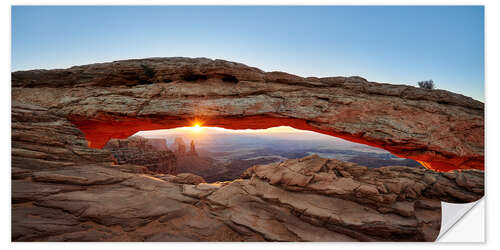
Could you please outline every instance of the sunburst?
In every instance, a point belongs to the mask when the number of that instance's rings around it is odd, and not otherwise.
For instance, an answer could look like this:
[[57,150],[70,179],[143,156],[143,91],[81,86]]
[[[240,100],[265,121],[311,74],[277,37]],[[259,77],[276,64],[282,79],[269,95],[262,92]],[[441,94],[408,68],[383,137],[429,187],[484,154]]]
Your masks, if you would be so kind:
[[202,131],[203,129],[204,128],[199,125],[201,124],[195,124],[191,127],[190,128],[193,132],[198,133]]

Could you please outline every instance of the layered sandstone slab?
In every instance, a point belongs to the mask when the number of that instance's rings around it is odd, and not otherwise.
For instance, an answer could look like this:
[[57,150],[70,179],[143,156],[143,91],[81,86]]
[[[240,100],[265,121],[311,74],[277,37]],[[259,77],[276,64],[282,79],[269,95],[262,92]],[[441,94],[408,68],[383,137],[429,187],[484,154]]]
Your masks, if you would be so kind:
[[480,198],[484,191],[482,171],[472,170],[444,173],[406,167],[385,167],[378,170],[330,159],[314,156],[251,168],[244,174],[243,178],[230,182],[207,184],[202,179],[191,174],[178,176],[137,174],[123,171],[115,166],[103,164],[86,165],[76,165],[57,170],[41,171],[28,171],[13,181],[12,240],[17,241],[265,241],[432,241],[439,235],[441,215],[440,201],[469,202]]
[[280,72],[266,72],[239,63],[201,58],[151,58],[78,66],[67,69],[22,71],[12,73],[12,100],[47,108],[53,114],[71,121],[83,132],[91,147],[100,149],[110,138],[125,138],[140,130],[172,128],[192,125],[195,120],[205,125],[236,129],[249,128],[265,128],[283,125],[319,132],[383,148],[400,156],[421,161],[428,167],[445,171],[456,169],[484,169],[484,107],[483,103],[461,95],[442,90],[427,90],[405,85],[395,85],[370,82],[360,77],[347,77],[305,78]]

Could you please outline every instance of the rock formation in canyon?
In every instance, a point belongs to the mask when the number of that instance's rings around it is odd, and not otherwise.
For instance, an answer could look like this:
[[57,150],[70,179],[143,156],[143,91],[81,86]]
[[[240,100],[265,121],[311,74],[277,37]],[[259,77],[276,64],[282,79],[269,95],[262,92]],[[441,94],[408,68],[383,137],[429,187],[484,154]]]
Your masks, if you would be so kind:
[[110,151],[115,159],[115,163],[119,165],[128,164],[133,164],[146,167],[148,171],[155,173],[173,174],[177,174],[176,166],[177,162],[174,153],[167,148],[165,140],[161,139],[148,139],[137,136],[134,136],[127,139],[111,139],[103,148]]
[[[145,167],[145,173],[156,174],[167,174],[174,175],[188,173],[194,174],[210,182],[218,181],[229,170],[212,158],[208,157],[202,157],[198,155],[194,141],[190,142],[190,150],[186,152],[186,145],[182,137],[176,137],[172,146],[175,151],[173,152],[168,149],[165,139],[145,138],[138,136],[133,136],[126,139],[112,139],[102,148],[110,151],[114,160],[114,164],[118,167],[131,164]],[[235,175],[231,180],[236,179],[246,168]]]
[[[266,72],[241,64],[219,60],[180,58],[152,58],[81,66],[57,70],[35,70],[12,72],[12,241],[257,241],[266,240],[289,241],[427,241],[436,239],[440,225],[440,201],[457,202],[472,202],[482,197],[484,192],[484,172],[476,169],[484,169],[484,104],[470,98],[442,90],[425,90],[409,86],[374,83],[359,77],[304,78],[280,72]],[[230,182],[204,183],[203,178],[190,174],[150,174],[145,166],[130,164],[115,164],[111,150],[102,147],[111,139],[126,138],[141,130],[160,129],[189,126],[195,123],[237,129],[270,127],[284,125],[314,131],[384,148],[398,155],[420,161],[430,169],[421,169],[395,166],[371,169],[354,164],[312,156],[248,169],[241,178]]]
[[193,139],[190,144],[190,149],[189,154],[193,155],[194,156],[198,156],[198,152],[197,154],[195,143]]
[[167,142],[165,139],[161,138],[145,138],[147,143],[147,144],[151,145],[154,149],[162,151],[170,151],[168,147],[167,146]]
[[201,176],[201,177],[210,182],[218,181],[223,173],[227,172],[227,170],[224,166],[219,164],[216,160],[210,157],[203,156],[199,156],[196,150],[195,144],[193,140],[191,142],[189,151],[186,150],[186,144],[182,137],[176,137],[172,146],[175,151],[176,161],[176,165],[177,173],[190,173]]
[[184,140],[180,137],[176,137],[172,146],[172,147],[174,151],[177,156],[181,156],[186,155],[186,146]]

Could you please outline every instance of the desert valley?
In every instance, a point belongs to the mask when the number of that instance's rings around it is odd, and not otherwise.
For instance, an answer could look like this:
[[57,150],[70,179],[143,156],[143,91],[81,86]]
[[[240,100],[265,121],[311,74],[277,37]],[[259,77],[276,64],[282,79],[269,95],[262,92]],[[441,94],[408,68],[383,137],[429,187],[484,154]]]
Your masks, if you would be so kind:
[[[111,148],[116,158],[121,158],[120,155],[128,156],[135,155],[135,160],[122,159],[121,163],[143,163],[149,158],[152,151],[167,151],[170,157],[154,160],[160,164],[165,163],[172,166],[167,168],[147,167],[151,170],[160,169],[157,173],[174,174],[187,172],[202,176],[207,182],[228,181],[236,179],[247,169],[253,166],[280,162],[285,160],[301,158],[315,154],[324,158],[331,158],[355,163],[372,168],[396,165],[423,168],[421,164],[413,160],[398,157],[384,150],[309,131],[298,130],[288,127],[277,127],[269,129],[251,130],[229,130],[218,128],[206,128],[187,127],[169,130],[141,131],[125,141],[146,141],[141,145],[134,144],[117,148],[112,145],[121,142],[122,146],[125,140],[110,140],[104,148]],[[141,152],[134,153],[130,151],[135,149]],[[153,148],[147,148],[144,144],[149,144]],[[140,161],[140,157],[145,159]]]

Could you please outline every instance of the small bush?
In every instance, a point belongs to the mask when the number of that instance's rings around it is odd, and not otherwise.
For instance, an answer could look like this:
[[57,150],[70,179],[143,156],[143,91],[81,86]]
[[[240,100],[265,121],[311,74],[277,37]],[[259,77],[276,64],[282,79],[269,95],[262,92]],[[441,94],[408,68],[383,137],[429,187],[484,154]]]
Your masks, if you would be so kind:
[[428,89],[434,89],[435,86],[433,80],[425,80],[427,81],[422,81],[418,82],[418,86],[421,88]]

